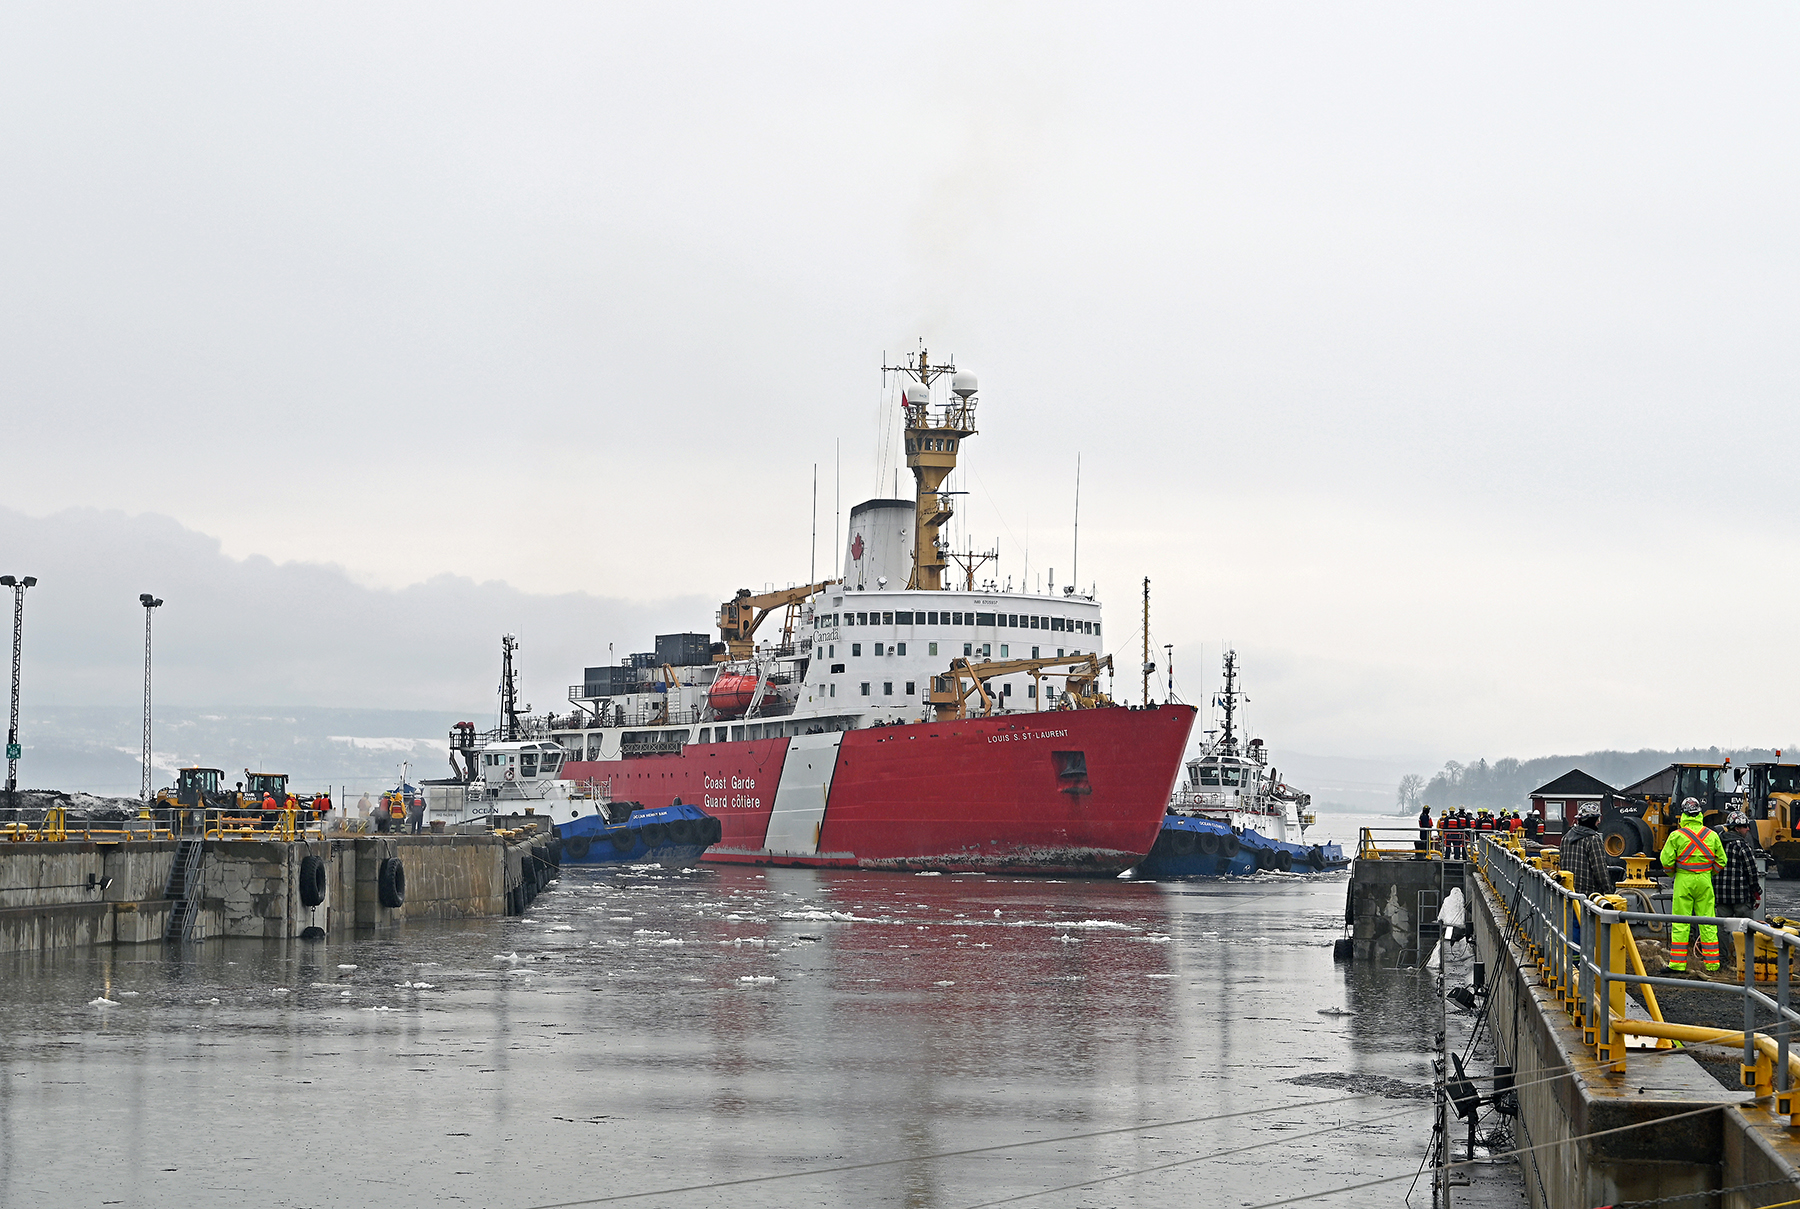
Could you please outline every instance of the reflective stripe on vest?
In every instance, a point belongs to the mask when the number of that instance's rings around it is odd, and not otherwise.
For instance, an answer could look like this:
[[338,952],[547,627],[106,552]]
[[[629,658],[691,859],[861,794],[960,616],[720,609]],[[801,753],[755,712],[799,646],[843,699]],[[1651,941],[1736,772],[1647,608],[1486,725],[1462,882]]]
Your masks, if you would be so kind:
[[[1687,838],[1689,846],[1677,857],[1677,866],[1681,871],[1696,872],[1711,872],[1720,869],[1721,865],[1716,861],[1702,836],[1683,826],[1678,832]],[[1695,853],[1700,853],[1699,857],[1695,858]]]

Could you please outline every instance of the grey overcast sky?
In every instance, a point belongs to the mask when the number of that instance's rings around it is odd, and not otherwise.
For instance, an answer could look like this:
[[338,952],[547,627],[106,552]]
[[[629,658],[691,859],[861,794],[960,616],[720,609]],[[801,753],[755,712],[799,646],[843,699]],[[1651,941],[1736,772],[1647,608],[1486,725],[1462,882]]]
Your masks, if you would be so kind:
[[[809,574],[812,468],[819,467],[820,575],[831,566],[840,441],[843,506],[893,487],[880,361],[925,343],[982,377],[981,435],[969,444],[961,535],[1002,546],[1002,577],[1068,580],[1076,457],[1082,459],[1080,579],[1099,586],[1116,648],[1136,630],[1140,578],[1154,579],[1154,640],[1175,644],[1180,686],[1202,697],[1225,639],[1243,653],[1258,725],[1279,751],[1509,754],[1791,739],[1800,560],[1793,527],[1799,13],[1789,5],[491,5],[89,5],[59,1],[0,10],[0,390],[7,564],[72,534],[29,606],[45,637],[36,691],[56,700],[129,703],[132,609],[113,622],[99,597],[159,591],[181,697],[419,708],[491,699],[491,634],[512,610],[545,626],[542,693],[654,631],[708,627],[711,600]],[[263,630],[177,621],[177,608],[254,580]],[[160,541],[200,571],[160,584],[134,568]],[[376,683],[348,683],[331,660],[380,653]],[[466,630],[478,654],[433,652],[420,636]]]

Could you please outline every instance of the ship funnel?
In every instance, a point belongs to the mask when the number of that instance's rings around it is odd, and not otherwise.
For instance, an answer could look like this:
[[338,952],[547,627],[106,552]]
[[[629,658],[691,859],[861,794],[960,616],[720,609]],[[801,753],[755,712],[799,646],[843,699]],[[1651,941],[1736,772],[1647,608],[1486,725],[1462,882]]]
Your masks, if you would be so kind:
[[958,397],[966,399],[977,392],[978,386],[977,379],[974,374],[966,372],[957,372],[952,379],[952,390]]
[[930,405],[930,391],[925,385],[918,383],[909,383],[904,389],[904,402],[909,406],[923,407]]

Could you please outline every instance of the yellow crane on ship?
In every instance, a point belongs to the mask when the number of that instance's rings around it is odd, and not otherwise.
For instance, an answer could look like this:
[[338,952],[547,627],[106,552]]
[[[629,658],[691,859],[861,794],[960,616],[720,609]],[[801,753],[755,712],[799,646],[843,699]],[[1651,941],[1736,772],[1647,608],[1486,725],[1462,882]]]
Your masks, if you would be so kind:
[[[967,718],[971,696],[979,701],[980,715],[990,715],[996,710],[996,698],[986,687],[987,680],[1013,674],[1030,673],[1037,691],[1033,694],[1041,711],[1044,699],[1042,682],[1045,676],[1061,676],[1066,680],[1062,704],[1053,708],[1095,708],[1114,704],[1098,685],[1100,672],[1113,670],[1111,656],[1081,655],[976,662],[960,657],[953,660],[947,674],[933,676],[927,699],[939,721]],[[1050,669],[1067,665],[1068,671],[1053,673]]]
[[812,584],[754,595],[746,588],[739,589],[735,597],[721,604],[717,618],[717,624],[727,649],[723,654],[715,656],[715,662],[748,660],[754,653],[754,636],[758,628],[775,609],[787,609],[782,628],[782,648],[791,648],[798,606],[809,597],[842,580],[828,580]]

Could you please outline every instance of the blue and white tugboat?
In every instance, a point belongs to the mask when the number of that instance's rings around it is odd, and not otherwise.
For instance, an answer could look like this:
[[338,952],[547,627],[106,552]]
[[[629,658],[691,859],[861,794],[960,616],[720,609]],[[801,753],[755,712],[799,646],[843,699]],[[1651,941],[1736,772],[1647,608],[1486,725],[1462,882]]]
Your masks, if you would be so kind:
[[694,806],[677,802],[666,807],[647,809],[637,803],[594,800],[592,813],[580,814],[558,825],[564,864],[589,864],[684,863],[698,860],[703,852],[721,839],[722,823]]
[[1310,795],[1287,786],[1268,762],[1263,740],[1253,739],[1240,748],[1234,716],[1242,695],[1236,686],[1235,652],[1228,650],[1224,655],[1225,685],[1213,703],[1222,711],[1222,729],[1210,732],[1200,754],[1186,763],[1187,777],[1173,791],[1163,826],[1152,849],[1136,870],[1138,876],[1147,878],[1243,875],[1259,872],[1320,871],[1342,867],[1348,863],[1337,842],[1308,843],[1304,832],[1316,822]]
[[513,660],[516,638],[509,634],[502,638],[501,726],[479,734],[472,723],[460,722],[450,732],[450,763],[457,777],[424,782],[429,814],[460,825],[493,821],[497,816],[537,815],[545,819],[562,842],[561,864],[612,865],[694,862],[722,837],[722,823],[696,806],[682,803],[678,796],[666,806],[648,808],[636,801],[614,801],[612,779],[574,781],[563,776],[567,749],[551,738],[545,722],[519,713]]

